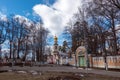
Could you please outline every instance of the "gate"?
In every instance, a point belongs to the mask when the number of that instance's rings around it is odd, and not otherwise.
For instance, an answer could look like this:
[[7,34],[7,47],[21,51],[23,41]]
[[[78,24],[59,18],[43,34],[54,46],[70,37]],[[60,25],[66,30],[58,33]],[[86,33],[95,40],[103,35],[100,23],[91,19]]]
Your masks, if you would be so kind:
[[79,66],[81,67],[85,67],[85,57],[83,56],[79,56]]

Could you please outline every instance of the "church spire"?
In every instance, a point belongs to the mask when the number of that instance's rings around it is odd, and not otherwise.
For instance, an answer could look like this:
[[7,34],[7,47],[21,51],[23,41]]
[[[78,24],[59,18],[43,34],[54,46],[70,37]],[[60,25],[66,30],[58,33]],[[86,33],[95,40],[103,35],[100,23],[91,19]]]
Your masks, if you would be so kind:
[[57,44],[58,40],[58,38],[55,34],[54,39],[54,44]]

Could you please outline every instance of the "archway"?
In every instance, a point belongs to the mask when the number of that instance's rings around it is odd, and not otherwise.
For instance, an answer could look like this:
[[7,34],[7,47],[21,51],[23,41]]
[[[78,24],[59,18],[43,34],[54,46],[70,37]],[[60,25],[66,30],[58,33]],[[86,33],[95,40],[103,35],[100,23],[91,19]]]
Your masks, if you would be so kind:
[[86,67],[86,61],[87,59],[86,50],[85,46],[79,46],[76,50],[76,63],[78,67]]

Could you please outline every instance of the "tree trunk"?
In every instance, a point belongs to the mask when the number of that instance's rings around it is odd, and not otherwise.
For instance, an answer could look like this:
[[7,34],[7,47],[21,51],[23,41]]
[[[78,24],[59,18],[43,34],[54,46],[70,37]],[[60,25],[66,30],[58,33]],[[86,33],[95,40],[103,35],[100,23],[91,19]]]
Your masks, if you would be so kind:
[[18,46],[17,55],[17,59],[21,58],[19,57],[20,45],[20,40],[18,40]]
[[116,35],[115,24],[114,17],[112,13],[111,17],[112,17],[111,21],[112,19],[111,23],[112,21],[112,30],[113,34],[114,46],[114,54],[117,54],[117,40]]
[[10,41],[10,57],[9,57],[11,60],[12,48],[12,41]]

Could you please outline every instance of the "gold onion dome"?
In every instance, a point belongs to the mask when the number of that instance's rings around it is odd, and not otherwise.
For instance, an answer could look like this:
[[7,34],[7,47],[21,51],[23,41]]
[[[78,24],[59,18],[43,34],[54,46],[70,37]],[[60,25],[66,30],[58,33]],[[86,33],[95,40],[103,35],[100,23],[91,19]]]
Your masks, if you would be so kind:
[[58,36],[54,36],[54,39],[56,42],[58,38],[56,37]]

